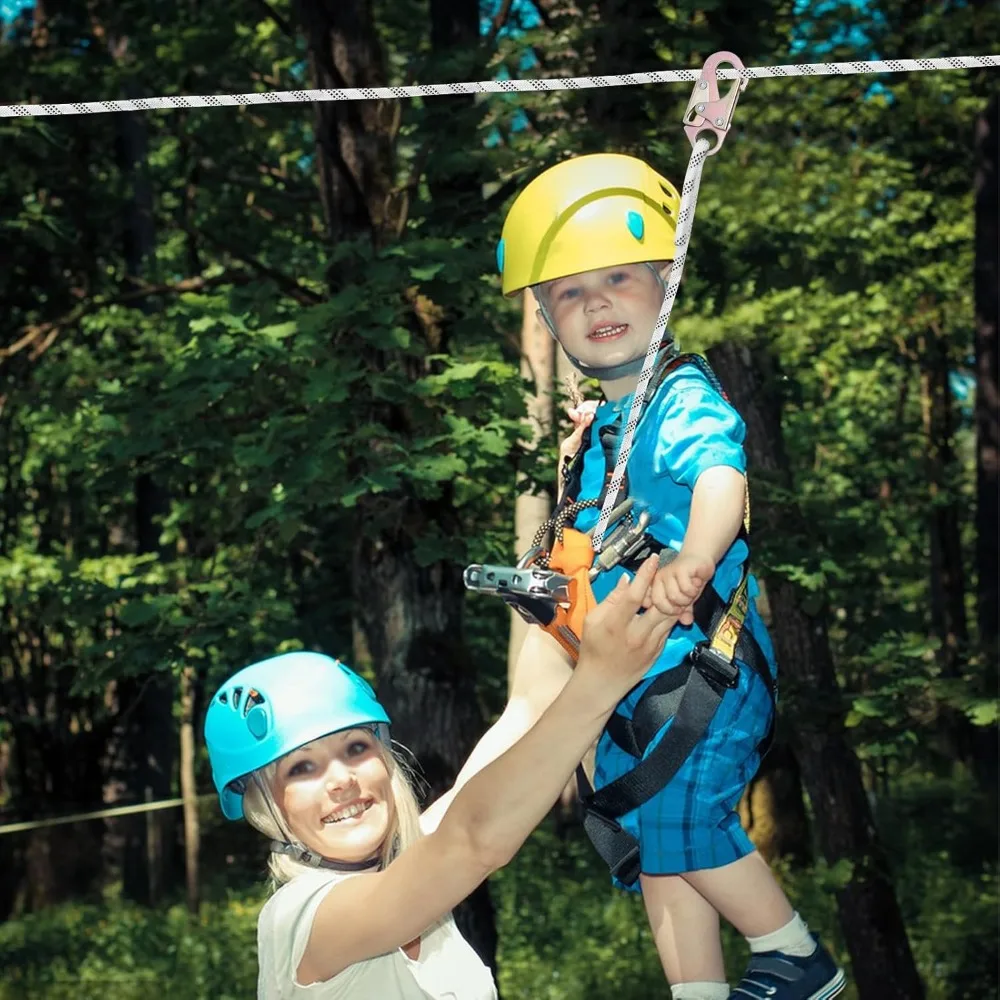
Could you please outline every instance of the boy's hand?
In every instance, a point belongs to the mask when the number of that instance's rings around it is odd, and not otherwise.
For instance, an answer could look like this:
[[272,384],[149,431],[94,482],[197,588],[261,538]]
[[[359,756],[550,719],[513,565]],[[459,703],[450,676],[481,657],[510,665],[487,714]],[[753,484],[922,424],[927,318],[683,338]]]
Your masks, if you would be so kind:
[[714,575],[716,565],[710,557],[693,552],[686,552],[682,549],[673,561],[658,570],[646,602],[664,614],[677,617],[680,624],[690,626],[693,622],[693,605]]
[[567,413],[573,425],[573,430],[569,436],[562,441],[559,451],[560,463],[576,454],[581,444],[584,431],[593,421],[598,404],[598,400],[583,400],[578,405],[567,408]]

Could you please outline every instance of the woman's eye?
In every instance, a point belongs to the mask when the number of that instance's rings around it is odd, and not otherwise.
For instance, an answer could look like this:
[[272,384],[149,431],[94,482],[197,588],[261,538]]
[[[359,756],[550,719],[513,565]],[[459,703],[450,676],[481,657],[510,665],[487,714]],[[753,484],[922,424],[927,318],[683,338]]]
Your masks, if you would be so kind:
[[356,741],[349,744],[348,751],[349,755],[356,756],[365,753],[369,748],[369,744],[363,741]]
[[311,762],[305,761],[300,761],[291,767],[288,772],[288,777],[295,777],[307,773]]
[[570,298],[574,296],[577,292],[577,288],[570,288],[562,291],[558,296],[559,300],[565,300]]

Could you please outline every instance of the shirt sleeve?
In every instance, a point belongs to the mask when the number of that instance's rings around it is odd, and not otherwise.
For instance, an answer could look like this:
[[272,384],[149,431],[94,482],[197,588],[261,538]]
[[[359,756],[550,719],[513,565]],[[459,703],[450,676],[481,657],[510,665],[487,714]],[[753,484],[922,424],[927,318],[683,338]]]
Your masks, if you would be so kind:
[[746,428],[738,412],[716,391],[706,383],[695,384],[688,383],[668,393],[660,410],[653,461],[655,475],[666,475],[693,490],[698,478],[707,469],[718,466],[727,466],[746,474],[746,458],[743,446]]
[[[342,879],[319,873],[304,873],[284,885],[272,896],[260,917],[259,936],[260,949],[271,954],[260,956],[262,972],[266,964],[280,991],[279,996],[305,994],[307,989],[300,984],[297,977],[298,969],[307,946],[316,912],[328,892]],[[360,970],[359,964],[354,964],[325,983],[324,998],[349,997],[350,989]]]

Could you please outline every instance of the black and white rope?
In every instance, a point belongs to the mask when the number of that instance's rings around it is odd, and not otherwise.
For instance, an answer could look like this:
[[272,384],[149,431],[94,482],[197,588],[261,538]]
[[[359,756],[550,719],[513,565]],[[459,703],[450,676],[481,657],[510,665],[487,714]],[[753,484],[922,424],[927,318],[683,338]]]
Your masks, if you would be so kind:
[[675,256],[669,275],[659,316],[655,324],[634,395],[631,401],[612,477],[609,483],[599,518],[592,537],[592,545],[595,552],[600,552],[603,539],[623,481],[634,434],[640,419],[645,398],[682,276],[689,245],[703,166],[713,142],[699,137],[694,144],[682,187],[675,237]]
[[[88,101],[61,104],[39,103],[0,105],[0,118],[32,117],[257,105],[437,97],[483,93],[536,93],[684,82],[693,83],[700,78],[701,68],[672,71],[662,71],[591,77],[500,80],[388,87],[267,91],[230,95],[156,97],[124,100]],[[1000,67],[1000,55],[831,63],[810,63],[759,67],[718,69],[716,76],[721,80],[877,74]]]

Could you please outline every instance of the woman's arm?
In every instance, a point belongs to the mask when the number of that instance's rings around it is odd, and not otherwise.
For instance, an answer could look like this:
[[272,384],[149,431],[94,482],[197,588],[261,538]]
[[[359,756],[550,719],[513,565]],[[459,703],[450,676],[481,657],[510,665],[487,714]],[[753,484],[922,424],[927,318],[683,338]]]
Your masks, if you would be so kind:
[[[454,786],[428,807],[421,816],[421,828],[426,834],[436,829],[460,788],[525,734],[553,702],[572,675],[572,662],[559,643],[538,627],[530,627],[514,667],[510,692],[504,711],[478,742],[456,778]],[[592,424],[598,401],[579,399],[567,410],[573,429],[559,446],[559,496],[563,490],[562,470],[565,462],[575,456],[581,446],[585,429]]]
[[651,557],[627,587],[624,580],[586,619],[579,662],[571,679],[539,721],[522,739],[472,778],[458,794],[437,831],[419,840],[382,872],[351,878],[333,887],[318,908],[299,971],[301,983],[326,980],[359,961],[392,951],[417,937],[460,902],[492,872],[506,864],[550,808],[590,745],[597,739],[614,707],[656,659],[675,620],[652,609],[637,616],[656,567],[656,559]]
[[503,712],[478,742],[458,775],[452,788],[432,803],[421,816],[421,828],[426,834],[436,829],[461,788],[475,775],[507,750],[530,730],[567,684],[573,672],[569,656],[553,638],[537,627],[530,627],[515,665],[508,702]]

